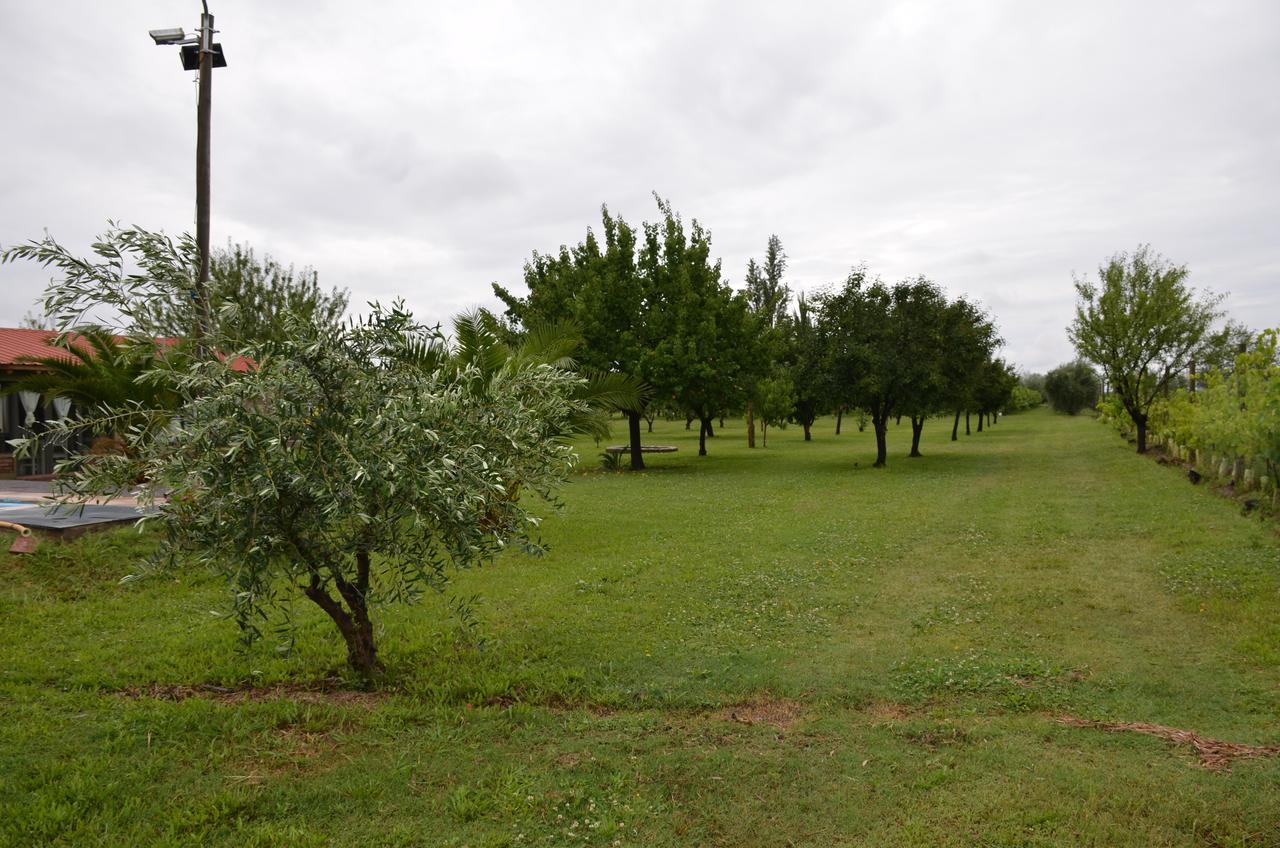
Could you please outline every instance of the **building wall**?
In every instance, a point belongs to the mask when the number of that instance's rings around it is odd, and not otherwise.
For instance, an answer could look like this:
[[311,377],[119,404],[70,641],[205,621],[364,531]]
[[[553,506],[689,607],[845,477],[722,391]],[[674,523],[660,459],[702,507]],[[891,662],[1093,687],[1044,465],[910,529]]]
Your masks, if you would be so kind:
[[[10,440],[28,437],[43,430],[56,416],[52,404],[42,399],[36,413],[34,428],[28,429],[25,425],[26,414],[22,407],[20,399],[16,393],[0,395],[0,479],[10,479],[16,476],[44,475],[52,473],[58,460],[66,456],[68,452],[62,447],[44,443],[35,454],[21,459],[14,456],[13,447],[9,444]],[[15,377],[0,375],[0,392],[13,385]]]

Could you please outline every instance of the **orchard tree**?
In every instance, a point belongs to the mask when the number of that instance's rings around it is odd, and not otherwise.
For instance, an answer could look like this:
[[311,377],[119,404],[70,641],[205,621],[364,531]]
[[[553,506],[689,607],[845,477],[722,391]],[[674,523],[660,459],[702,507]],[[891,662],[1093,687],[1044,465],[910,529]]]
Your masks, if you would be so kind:
[[795,393],[795,401],[791,419],[802,426],[805,441],[811,441],[811,428],[819,413],[825,406],[830,393],[830,382],[823,360],[822,338],[814,322],[813,308],[802,292],[797,299],[797,314],[794,320],[788,322],[785,365]]
[[895,348],[901,358],[901,385],[897,403],[897,413],[909,415],[912,429],[911,457],[921,457],[919,447],[924,423],[929,416],[941,410],[946,399],[946,349],[949,314],[946,297],[937,286],[923,277],[894,286],[892,321],[896,331]]
[[[757,349],[760,360],[754,370],[761,375],[768,373],[769,369],[787,357],[790,290],[783,281],[787,260],[778,235],[770,235],[763,266],[753,258],[749,260],[745,280],[745,292],[751,313],[755,320],[759,336]],[[758,400],[758,386],[749,386],[746,407],[746,419],[748,448],[755,448],[755,410]]]
[[993,423],[1001,411],[1009,404],[1018,381],[1016,371],[1002,359],[994,358],[988,360],[979,368],[975,396],[976,410],[979,415],[978,432],[982,431],[984,418]]
[[660,221],[646,224],[638,261],[653,301],[661,306],[649,312],[650,330],[655,342],[644,358],[646,378],[669,393],[675,405],[692,413],[700,421],[699,456],[706,456],[706,439],[712,432],[712,419],[742,405],[761,368],[760,336],[744,295],[732,291],[722,279],[720,261],[710,259],[710,234],[695,219],[687,232],[680,217],[673,212],[669,203],[659,199]]
[[892,414],[911,414],[913,430],[913,455],[918,455],[918,443],[925,416],[942,401],[942,341],[946,315],[946,301],[937,286],[922,277],[889,286],[877,280],[869,280],[864,268],[855,268],[841,289],[821,295],[818,300],[819,319],[835,404],[863,410],[869,416],[876,436],[877,452],[875,467],[884,467],[887,459],[887,425]]
[[1136,426],[1138,453],[1147,450],[1147,423],[1152,404],[1164,394],[1176,376],[1186,370],[1211,337],[1211,327],[1219,316],[1220,295],[1200,295],[1185,283],[1190,273],[1186,267],[1174,265],[1144,244],[1130,254],[1118,253],[1099,269],[1097,282],[1079,278],[1074,283],[1079,298],[1074,321],[1067,331],[1080,356],[1101,368],[1108,384]]
[[874,467],[884,467],[887,459],[887,423],[901,395],[905,364],[894,347],[898,335],[893,320],[894,297],[892,290],[878,280],[869,279],[865,268],[859,267],[852,271],[840,289],[823,293],[815,298],[824,341],[825,357],[836,404],[865,411],[871,418],[876,439],[877,453]]
[[767,448],[767,431],[770,426],[784,428],[795,407],[796,396],[794,386],[788,373],[783,369],[779,369],[771,375],[759,381],[758,386],[759,409],[762,428],[762,445]]
[[[610,214],[606,206],[601,209],[603,244],[589,228],[584,240],[572,249],[563,245],[555,255],[535,252],[524,268],[524,283],[529,293],[521,299],[495,283],[492,289],[506,306],[505,318],[519,328],[569,321],[578,328],[583,342],[576,358],[585,367],[601,373],[616,372],[653,385],[660,400],[671,395],[655,382],[648,353],[657,340],[653,318],[664,305],[654,297],[636,262],[637,232],[621,218]],[[647,407],[643,405],[623,410],[628,419],[631,470],[645,468],[641,445],[641,423]]]
[[951,441],[957,441],[959,423],[962,413],[966,415],[966,435],[968,431],[967,413],[977,407],[977,388],[983,365],[990,360],[1001,340],[993,323],[980,307],[959,297],[948,306],[944,322],[944,351],[942,367],[943,382],[942,391],[944,407],[954,411]]
[[1043,382],[1043,389],[1055,411],[1075,416],[1083,409],[1092,407],[1099,399],[1101,392],[1100,382],[1096,373],[1086,362],[1077,360],[1059,366],[1047,373]]

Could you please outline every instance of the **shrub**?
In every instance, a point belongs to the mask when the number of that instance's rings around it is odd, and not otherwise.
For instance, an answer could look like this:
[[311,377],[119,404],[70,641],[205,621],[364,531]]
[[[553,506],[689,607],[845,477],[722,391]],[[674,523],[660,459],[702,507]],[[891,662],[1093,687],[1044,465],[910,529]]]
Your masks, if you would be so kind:
[[1100,395],[1100,381],[1095,371],[1085,362],[1078,360],[1059,366],[1047,374],[1045,380],[1045,390],[1051,405],[1056,411],[1075,416],[1083,409],[1093,406],[1097,402]]

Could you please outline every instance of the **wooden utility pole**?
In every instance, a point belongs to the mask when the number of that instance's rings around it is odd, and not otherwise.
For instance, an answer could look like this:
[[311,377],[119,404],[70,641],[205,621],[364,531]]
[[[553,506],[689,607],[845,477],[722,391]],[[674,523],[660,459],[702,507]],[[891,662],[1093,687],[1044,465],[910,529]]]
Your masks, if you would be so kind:
[[206,347],[213,327],[211,301],[209,286],[210,264],[210,231],[211,131],[211,84],[212,80],[214,17],[208,13],[207,3],[202,3],[203,8],[199,41],[199,51],[196,164],[196,236],[199,255],[199,267],[195,290],[197,304],[201,354],[207,353]]

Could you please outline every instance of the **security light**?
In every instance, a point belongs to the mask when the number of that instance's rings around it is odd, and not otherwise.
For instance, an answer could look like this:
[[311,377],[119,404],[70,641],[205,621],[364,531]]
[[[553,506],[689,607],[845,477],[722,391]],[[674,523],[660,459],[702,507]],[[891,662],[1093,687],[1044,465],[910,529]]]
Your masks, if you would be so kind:
[[186,38],[184,30],[180,28],[170,28],[150,30],[149,34],[157,45],[170,45],[181,44]]
[[150,29],[149,34],[157,46],[178,46],[182,65],[185,70],[198,71],[196,165],[196,240],[200,263],[193,294],[200,313],[197,349],[204,352],[212,315],[209,294],[209,265],[210,193],[211,101],[212,69],[227,66],[221,45],[212,41],[215,32],[214,16],[209,13],[207,0],[201,0],[202,12],[199,31],[188,36],[182,28]]

